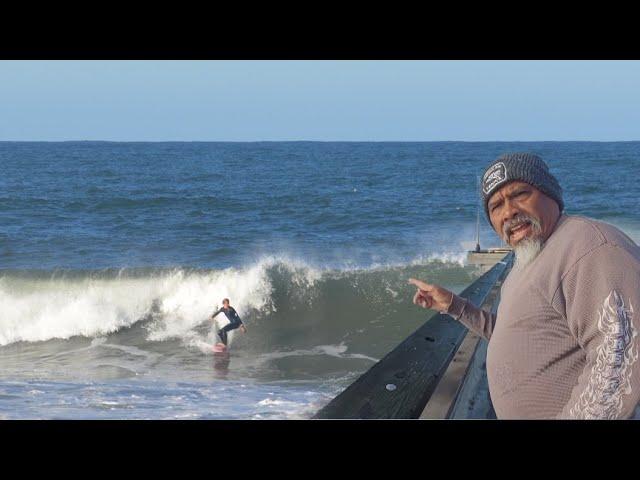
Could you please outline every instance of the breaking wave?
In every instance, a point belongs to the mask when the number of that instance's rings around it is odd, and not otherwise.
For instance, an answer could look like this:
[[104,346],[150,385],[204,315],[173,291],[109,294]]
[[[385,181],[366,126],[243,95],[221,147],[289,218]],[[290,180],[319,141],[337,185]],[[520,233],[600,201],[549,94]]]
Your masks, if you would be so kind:
[[[353,268],[327,269],[284,257],[268,256],[247,267],[218,270],[175,269],[147,270],[126,269],[120,270],[46,272],[20,272],[6,271],[0,274],[0,346],[20,342],[37,342],[81,336],[92,338],[104,336],[139,325],[145,328],[145,340],[154,342],[177,339],[196,346],[203,340],[200,330],[214,309],[220,306],[222,298],[228,298],[243,319],[263,320],[278,312],[286,317],[279,320],[284,324],[295,325],[313,309],[350,310],[359,297],[368,303],[397,301],[398,291],[405,287],[406,277],[413,271],[426,269],[431,272],[454,270],[460,277],[461,284],[469,281],[468,273],[463,267],[463,256],[452,254],[423,256],[403,265],[377,265],[364,269]],[[228,321],[221,313],[216,319],[220,327]]]

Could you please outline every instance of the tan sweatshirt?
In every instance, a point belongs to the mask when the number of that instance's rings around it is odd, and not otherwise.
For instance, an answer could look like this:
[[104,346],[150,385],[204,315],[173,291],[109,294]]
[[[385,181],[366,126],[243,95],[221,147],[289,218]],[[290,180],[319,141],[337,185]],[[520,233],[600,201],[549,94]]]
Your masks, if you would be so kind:
[[583,217],[561,215],[557,225],[538,256],[522,270],[511,270],[501,288],[501,300],[495,316],[474,306],[456,295],[447,313],[489,340],[487,356],[487,373],[491,397],[498,419],[549,418],[611,419],[632,417],[640,399],[640,335],[640,248],[625,234],[611,225]]

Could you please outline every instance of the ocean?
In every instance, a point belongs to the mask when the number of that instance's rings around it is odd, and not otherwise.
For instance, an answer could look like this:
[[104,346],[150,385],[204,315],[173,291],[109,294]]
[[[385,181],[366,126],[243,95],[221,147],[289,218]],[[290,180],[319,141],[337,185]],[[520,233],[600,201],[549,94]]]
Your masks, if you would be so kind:
[[[566,212],[611,222],[640,243],[640,142],[272,142],[236,143],[0,142],[0,419],[257,419],[308,418],[431,316],[411,303],[414,290],[406,281],[411,276],[434,282],[458,292],[481,274],[465,262],[466,250],[475,246],[478,178],[484,166],[502,152],[529,151],[541,155],[563,186]],[[215,326],[207,319],[227,296],[247,326],[247,333],[231,332],[229,357],[214,356]],[[481,213],[481,246],[498,246],[502,244]],[[217,326],[226,322],[219,314]]]

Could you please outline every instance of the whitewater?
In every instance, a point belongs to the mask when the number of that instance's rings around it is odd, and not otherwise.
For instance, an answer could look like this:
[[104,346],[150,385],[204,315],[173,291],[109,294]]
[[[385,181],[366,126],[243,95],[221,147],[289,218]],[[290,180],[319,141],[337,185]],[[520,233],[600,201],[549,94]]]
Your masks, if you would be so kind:
[[[99,271],[3,272],[0,276],[0,300],[3,306],[0,321],[0,360],[5,380],[0,387],[0,394],[15,400],[11,412],[0,413],[5,418],[25,416],[65,418],[149,418],[149,409],[170,409],[159,418],[304,418],[376,361],[395,343],[401,340],[407,327],[417,326],[424,315],[411,309],[409,300],[412,293],[405,279],[426,267],[435,277],[455,279],[457,291],[479,273],[463,264],[462,258],[452,262],[450,253],[416,260],[407,265],[378,265],[367,268],[322,269],[281,257],[270,256],[244,268],[216,270],[174,269]],[[231,357],[219,359],[210,348],[217,340],[215,332],[228,321],[220,314],[213,323],[208,319],[224,298],[230,298],[249,329],[247,336],[232,330],[229,339]],[[46,413],[34,414],[32,402],[47,406]]]

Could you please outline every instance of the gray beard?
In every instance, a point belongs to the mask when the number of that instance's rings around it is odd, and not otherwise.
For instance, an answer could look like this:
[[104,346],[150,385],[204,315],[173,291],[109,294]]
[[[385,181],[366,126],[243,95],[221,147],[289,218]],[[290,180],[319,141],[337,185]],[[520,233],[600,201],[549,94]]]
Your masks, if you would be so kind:
[[526,238],[522,240],[513,248],[515,256],[514,270],[521,270],[529,264],[535,259],[542,249],[543,243],[540,238]]
[[527,220],[531,222],[532,230],[532,236],[527,238],[523,238],[517,245],[513,247],[515,258],[513,269],[519,270],[525,267],[533,261],[540,252],[544,244],[540,237],[542,230],[541,225],[539,220],[528,215],[523,214],[507,222],[503,227],[503,240],[508,243],[508,232],[512,225],[518,223],[522,220]]

